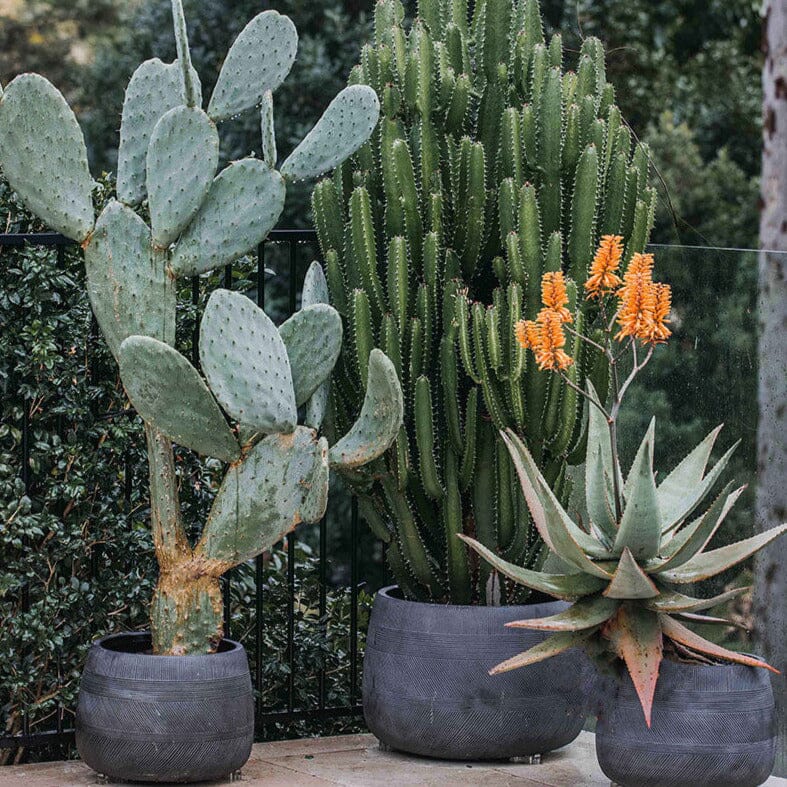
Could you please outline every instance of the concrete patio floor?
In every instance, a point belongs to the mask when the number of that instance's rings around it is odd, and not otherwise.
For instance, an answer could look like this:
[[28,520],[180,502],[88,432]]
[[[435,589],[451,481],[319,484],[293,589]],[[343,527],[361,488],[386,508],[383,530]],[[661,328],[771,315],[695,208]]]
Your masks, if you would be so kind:
[[[561,750],[547,755],[539,765],[504,763],[454,763],[409,756],[381,750],[373,735],[354,735],[256,744],[240,779],[232,782],[241,786],[282,787],[286,785],[374,787],[378,785],[482,785],[486,787],[502,787],[506,785],[538,785],[552,787],[578,787],[609,784],[596,762],[593,735],[584,731],[576,742]],[[79,761],[71,761],[0,768],[0,787],[67,787],[106,783]],[[787,786],[787,779],[773,777],[766,782],[768,787]],[[228,780],[209,784],[230,784]]]

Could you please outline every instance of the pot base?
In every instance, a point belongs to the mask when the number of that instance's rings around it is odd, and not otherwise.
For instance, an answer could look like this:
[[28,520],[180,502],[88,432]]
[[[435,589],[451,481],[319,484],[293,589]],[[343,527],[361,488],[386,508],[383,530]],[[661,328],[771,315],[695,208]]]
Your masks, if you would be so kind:
[[577,737],[585,721],[585,683],[589,678],[588,662],[580,651],[570,652],[539,664],[493,677],[487,673],[493,666],[541,641],[547,636],[539,632],[505,628],[505,622],[554,614],[569,606],[561,601],[510,607],[481,607],[427,604],[396,598],[394,588],[385,588],[377,593],[371,618],[364,662],[363,700],[365,720],[372,734],[393,750],[448,760],[478,760],[527,758],[565,746]]
[[766,670],[736,665],[710,666],[690,666],[663,660],[654,698],[651,729],[647,728],[640,705],[628,675],[618,684],[615,697],[602,709],[596,731],[596,748],[599,763],[604,773],[616,784],[626,787],[754,787],[766,781],[773,768],[775,757],[775,710],[770,678]]
[[247,657],[242,646],[229,640],[223,640],[216,654],[196,656],[155,656],[144,653],[150,646],[150,634],[117,634],[97,641],[90,650],[81,682],[76,721],[76,742],[80,756],[93,770],[111,779],[150,782],[190,782],[221,778],[239,770],[250,756],[254,733],[253,698]]

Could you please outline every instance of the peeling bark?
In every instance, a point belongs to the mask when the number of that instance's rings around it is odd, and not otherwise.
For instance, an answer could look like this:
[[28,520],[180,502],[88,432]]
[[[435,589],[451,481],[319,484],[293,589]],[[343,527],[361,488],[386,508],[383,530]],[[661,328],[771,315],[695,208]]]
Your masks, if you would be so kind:
[[[787,301],[787,0],[765,0],[763,33],[764,65],[762,208],[760,235],[759,282],[759,382],[758,483],[756,506],[756,526],[762,531],[787,521]],[[779,746],[776,774],[787,775],[787,605],[787,538],[778,540],[760,554],[756,563],[755,609],[757,638],[764,656],[784,674],[774,677],[779,729]]]

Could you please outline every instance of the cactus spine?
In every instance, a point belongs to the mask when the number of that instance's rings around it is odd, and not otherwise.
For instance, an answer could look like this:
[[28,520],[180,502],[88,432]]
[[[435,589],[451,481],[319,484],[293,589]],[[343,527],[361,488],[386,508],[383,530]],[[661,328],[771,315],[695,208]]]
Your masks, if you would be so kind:
[[[172,0],[178,61],[168,66],[155,59],[142,64],[130,81],[123,111],[117,197],[96,221],[84,140],[75,117],[58,90],[37,74],[17,77],[0,96],[0,163],[11,185],[30,208],[53,227],[84,246],[89,295],[97,320],[118,363],[127,394],[145,423],[150,471],[151,519],[160,577],[151,608],[152,641],[156,654],[196,654],[214,651],[222,636],[220,577],[226,570],[267,550],[300,522],[317,522],[326,509],[330,468],[357,468],[383,454],[399,434],[403,412],[402,393],[393,363],[370,340],[362,369],[366,400],[358,421],[334,447],[317,434],[327,410],[328,380],[341,350],[342,319],[330,305],[323,269],[315,262],[305,278],[303,308],[279,328],[244,295],[223,290],[212,293],[201,324],[199,351],[204,378],[175,348],[176,277],[198,274],[229,263],[258,246],[278,220],[284,203],[287,177],[313,177],[345,159],[367,141],[378,119],[379,103],[373,89],[361,85],[344,89],[278,172],[272,94],[290,71],[298,43],[293,22],[273,11],[262,12],[239,34],[226,59],[207,111],[201,109],[201,86],[191,63],[181,0]],[[172,442],[229,464],[198,543],[191,546],[181,520]],[[264,161],[251,157],[232,163],[216,176],[219,146],[217,121],[260,105]],[[134,211],[148,197],[151,227]],[[298,407],[304,407],[306,425],[298,425]]]
[[[648,151],[642,144],[634,147],[605,77],[603,48],[595,38],[586,40],[573,71],[566,69],[560,36],[546,42],[537,0],[491,0],[475,3],[472,15],[465,0],[420,0],[417,19],[408,26],[399,0],[377,0],[374,41],[364,49],[349,81],[374,87],[383,108],[380,126],[367,144],[313,191],[313,210],[323,252],[328,262],[331,297],[351,335],[333,378],[337,425],[346,426],[359,410],[358,387],[370,348],[379,346],[394,355],[406,394],[405,427],[394,449],[355,481],[377,529],[387,526],[389,563],[404,591],[418,599],[485,602],[489,572],[451,543],[452,532],[474,533],[484,545],[521,563],[537,562],[544,551],[531,525],[506,451],[497,446],[496,429],[511,428],[526,441],[550,483],[565,500],[569,491],[564,464],[581,456],[584,438],[580,405],[568,385],[538,370],[514,339],[514,324],[540,311],[542,273],[563,269],[582,287],[600,234],[622,234],[629,257],[644,247],[650,230],[655,196],[648,184]],[[574,299],[575,327],[592,332],[598,318],[594,305]],[[572,372],[572,382],[582,387],[588,374],[604,377],[588,352]],[[511,583],[501,589],[504,601],[520,598],[520,591]]]

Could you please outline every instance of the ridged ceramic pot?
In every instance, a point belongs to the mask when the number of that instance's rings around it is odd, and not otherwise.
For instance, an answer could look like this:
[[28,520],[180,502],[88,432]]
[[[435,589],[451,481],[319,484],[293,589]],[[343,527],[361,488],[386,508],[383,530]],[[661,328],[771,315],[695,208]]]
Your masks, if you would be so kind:
[[545,634],[504,627],[505,622],[554,615],[568,605],[557,601],[521,606],[497,607],[442,605],[405,601],[393,586],[377,593],[369,626],[363,669],[363,702],[365,719],[370,730],[382,743],[395,750],[443,759],[462,760],[505,759],[543,753],[565,746],[577,737],[585,719],[586,681],[590,680],[590,670],[582,652],[570,652],[536,665],[495,676],[488,675],[488,669],[545,639]]
[[192,656],[150,656],[151,638],[146,632],[108,636],[94,643],[89,653],[81,681],[76,720],[76,742],[80,756],[94,771],[116,779],[152,782],[189,782],[221,778],[241,768],[249,758],[254,734],[254,704],[247,656],[241,644],[223,639],[217,654]]
[[602,770],[614,783],[630,787],[756,787],[768,778],[774,766],[776,746],[776,721],[771,680],[766,670],[737,665],[723,666],[690,666],[663,660],[654,697],[651,729],[647,729],[641,707],[629,678],[614,683],[610,697],[601,708],[596,733],[597,757]]

